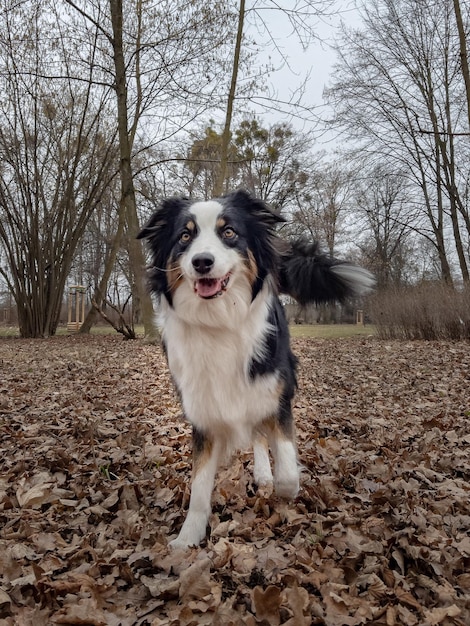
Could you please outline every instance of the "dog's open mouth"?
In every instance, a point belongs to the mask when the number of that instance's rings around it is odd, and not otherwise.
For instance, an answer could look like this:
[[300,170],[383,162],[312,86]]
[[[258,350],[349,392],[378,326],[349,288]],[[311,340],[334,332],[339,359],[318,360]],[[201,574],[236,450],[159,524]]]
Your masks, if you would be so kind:
[[211,299],[223,295],[227,287],[231,274],[230,272],[221,278],[200,278],[194,282],[194,289],[196,294],[200,297],[206,299]]

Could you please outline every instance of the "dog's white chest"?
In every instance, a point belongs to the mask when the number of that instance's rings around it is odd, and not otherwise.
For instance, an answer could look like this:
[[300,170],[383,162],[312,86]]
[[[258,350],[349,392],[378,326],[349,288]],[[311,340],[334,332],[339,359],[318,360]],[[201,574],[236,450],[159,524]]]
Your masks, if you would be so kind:
[[265,313],[259,315],[259,321],[254,317],[238,328],[226,330],[192,326],[182,322],[175,316],[167,316],[164,331],[170,370],[181,395],[184,410],[187,417],[195,426],[206,432],[211,432],[233,442],[237,448],[248,444],[254,427],[277,411],[279,400],[279,382],[277,373],[254,377],[250,376],[249,368],[253,358],[261,354],[264,335],[268,329]]

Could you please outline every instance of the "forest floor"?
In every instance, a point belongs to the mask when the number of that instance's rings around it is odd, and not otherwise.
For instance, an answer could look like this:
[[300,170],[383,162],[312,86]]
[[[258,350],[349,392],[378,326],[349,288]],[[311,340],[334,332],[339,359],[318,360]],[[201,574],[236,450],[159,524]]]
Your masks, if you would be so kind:
[[295,502],[287,503],[256,489],[251,476],[252,458],[249,452],[238,453],[219,473],[213,497],[213,509],[207,541],[188,552],[167,550],[167,542],[178,533],[188,504],[191,466],[190,429],[183,420],[161,349],[138,340],[126,342],[112,335],[38,340],[0,339],[0,626],[68,624],[100,625],[225,625],[353,626],[363,624],[421,626],[470,625],[470,343],[383,342],[375,338],[327,339],[295,338],[292,343],[299,360],[299,387],[294,408],[302,473],[301,490]]

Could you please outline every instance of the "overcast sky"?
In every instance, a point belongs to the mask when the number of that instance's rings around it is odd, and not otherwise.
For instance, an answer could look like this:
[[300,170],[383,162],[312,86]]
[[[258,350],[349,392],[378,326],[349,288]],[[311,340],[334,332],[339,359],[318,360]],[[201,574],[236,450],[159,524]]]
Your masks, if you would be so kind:
[[[270,80],[278,97],[282,101],[289,100],[291,96],[303,82],[306,76],[309,76],[305,99],[306,105],[318,107],[318,114],[326,114],[327,110],[323,97],[323,91],[330,81],[336,56],[331,47],[342,20],[349,26],[360,24],[353,0],[337,0],[338,12],[328,17],[318,18],[315,30],[319,37],[304,50],[291,28],[285,15],[278,11],[272,11],[269,15],[269,26],[279,48],[286,57],[287,61],[283,64],[280,55],[275,52],[271,46],[266,48],[266,56],[271,56],[274,66],[280,68],[271,74]],[[285,121],[286,117],[275,113],[271,115],[260,113],[265,118]],[[297,127],[302,127],[302,121],[298,120],[294,122]]]

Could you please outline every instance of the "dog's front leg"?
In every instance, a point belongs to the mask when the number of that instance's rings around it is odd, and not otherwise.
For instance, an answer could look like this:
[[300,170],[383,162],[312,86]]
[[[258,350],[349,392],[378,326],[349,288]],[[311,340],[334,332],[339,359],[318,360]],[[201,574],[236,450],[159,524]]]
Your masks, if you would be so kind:
[[254,482],[259,487],[265,487],[273,484],[273,476],[269,456],[268,442],[266,436],[260,433],[256,433],[253,445],[254,459]]
[[276,417],[266,421],[265,425],[271,450],[274,458],[274,482],[275,492],[281,497],[288,499],[295,499],[299,490],[299,467],[295,442],[295,432],[289,398],[281,398],[279,413]]
[[211,510],[211,499],[215,477],[221,453],[221,447],[219,442],[214,440],[198,430],[193,425],[193,469],[190,502],[187,516],[179,534],[169,545],[173,548],[183,548],[198,545],[206,535],[206,529]]

